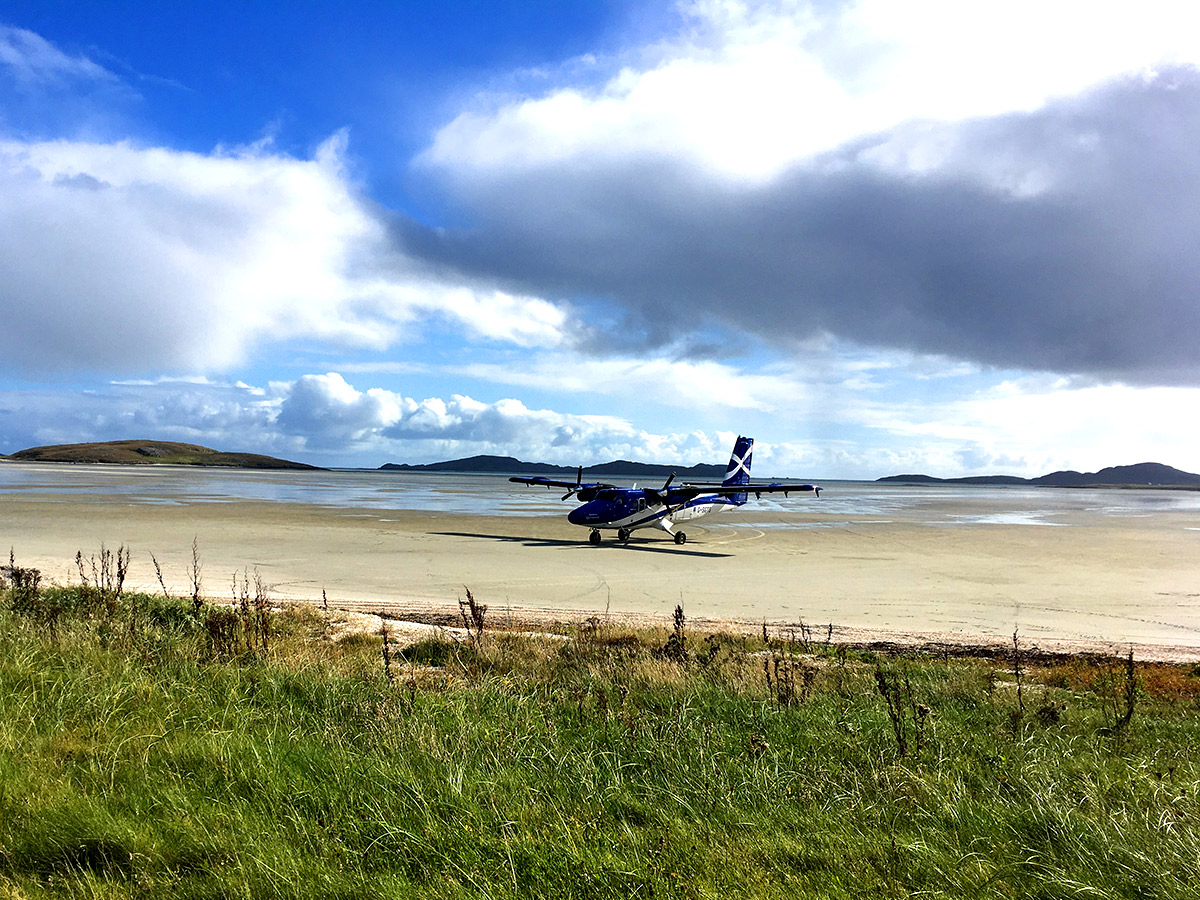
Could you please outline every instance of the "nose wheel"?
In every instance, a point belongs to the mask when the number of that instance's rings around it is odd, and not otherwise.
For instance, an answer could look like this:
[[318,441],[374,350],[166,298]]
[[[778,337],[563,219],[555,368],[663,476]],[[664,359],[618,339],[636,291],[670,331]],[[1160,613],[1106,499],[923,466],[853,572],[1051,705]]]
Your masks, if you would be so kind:
[[589,539],[590,543],[594,545],[599,545],[601,542],[601,534],[599,530],[594,529],[590,532]]
[[685,532],[681,531],[674,532],[674,542],[678,545],[683,545],[687,540]]

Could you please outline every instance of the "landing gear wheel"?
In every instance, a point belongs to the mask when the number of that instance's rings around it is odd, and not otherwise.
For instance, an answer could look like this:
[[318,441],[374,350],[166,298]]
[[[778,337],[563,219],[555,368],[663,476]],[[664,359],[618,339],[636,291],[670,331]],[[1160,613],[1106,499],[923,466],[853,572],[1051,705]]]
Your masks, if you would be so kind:
[[685,532],[680,531],[674,533],[674,540],[677,545],[682,545],[686,542],[687,538]]
[[599,530],[593,530],[590,532],[589,539],[590,543],[594,545],[599,545],[601,542],[601,534]]
[[617,533],[617,537],[619,542],[623,543],[627,543],[630,538],[630,534],[629,530],[624,528],[620,528]]

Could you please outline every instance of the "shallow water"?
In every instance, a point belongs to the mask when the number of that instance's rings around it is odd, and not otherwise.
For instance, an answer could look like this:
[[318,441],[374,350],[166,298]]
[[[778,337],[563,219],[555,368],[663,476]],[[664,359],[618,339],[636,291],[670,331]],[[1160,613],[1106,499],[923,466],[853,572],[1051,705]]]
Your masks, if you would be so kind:
[[[145,467],[30,463],[0,463],[0,499],[26,499],[180,505],[245,501],[309,504],[359,516],[405,510],[484,515],[564,515],[574,504],[561,502],[561,491],[512,484],[504,476],[398,473],[374,470],[268,471],[166,466]],[[1022,526],[1077,526],[1109,518],[1157,517],[1188,516],[1200,512],[1200,492],[1144,489],[1075,489],[1016,486],[914,485],[829,481],[819,499],[807,494],[754,498],[736,514],[737,524],[763,528],[817,528],[897,522],[943,527],[983,524]],[[635,482],[612,479],[626,486]]]
[[240,501],[258,501],[305,504],[360,513],[364,510],[412,510],[485,514],[494,513],[536,515],[554,507],[558,495],[548,498],[543,490],[527,492],[497,476],[442,476],[399,474],[369,470],[289,471],[234,470],[170,466],[124,467],[93,465],[0,464],[0,498],[36,498],[43,501],[57,496],[73,502],[107,498],[133,504],[157,504],[178,505]]

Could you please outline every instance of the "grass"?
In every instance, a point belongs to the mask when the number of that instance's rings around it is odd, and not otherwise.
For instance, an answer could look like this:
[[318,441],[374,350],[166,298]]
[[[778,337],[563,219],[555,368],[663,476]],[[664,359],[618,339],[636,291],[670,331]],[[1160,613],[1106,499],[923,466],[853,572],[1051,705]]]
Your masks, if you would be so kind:
[[1121,729],[1124,661],[1071,660],[1023,667],[1024,715],[1019,714],[1011,669],[987,660],[883,657],[774,639],[685,633],[681,615],[674,629],[631,631],[591,621],[550,640],[485,631],[469,642],[435,637],[404,648],[369,634],[331,641],[321,609],[296,608],[272,616],[267,641],[254,603],[199,609],[188,599],[40,586],[0,591],[0,897],[957,897],[1191,897],[1200,876],[1199,678],[1188,666],[1137,667],[1137,707]]

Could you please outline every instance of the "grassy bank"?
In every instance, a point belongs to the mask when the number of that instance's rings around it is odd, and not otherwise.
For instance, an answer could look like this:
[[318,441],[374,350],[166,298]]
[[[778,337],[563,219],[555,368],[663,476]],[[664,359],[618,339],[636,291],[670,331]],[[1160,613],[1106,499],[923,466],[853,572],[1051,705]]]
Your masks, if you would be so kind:
[[1200,880],[1199,680],[1189,667],[1135,666],[1130,683],[1128,661],[1075,660],[1046,665],[1009,661],[876,657],[772,634],[767,639],[694,634],[687,629],[633,632],[592,620],[551,639],[494,633],[485,626],[472,640],[428,639],[407,648],[373,634],[334,639],[321,608],[269,614],[249,583],[234,608],[119,592],[113,585],[46,589],[20,574],[0,595],[0,897],[853,897],[1192,897]]

